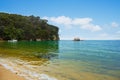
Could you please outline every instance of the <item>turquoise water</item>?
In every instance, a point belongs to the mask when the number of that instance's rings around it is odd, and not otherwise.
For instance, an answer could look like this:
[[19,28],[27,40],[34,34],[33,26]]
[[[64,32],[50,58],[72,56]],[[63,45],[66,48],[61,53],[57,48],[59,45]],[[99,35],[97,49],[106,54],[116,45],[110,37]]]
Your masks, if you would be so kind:
[[[107,41],[108,40],[102,41],[104,40],[100,41],[95,41],[89,40],[91,41],[82,41],[78,42],[70,41],[62,41],[60,42],[59,57],[61,59],[79,61],[85,62],[89,63],[88,67],[90,67],[90,69],[88,68],[84,71],[90,71],[90,72],[103,74],[119,77],[120,79],[120,74],[108,73],[106,72],[110,70],[117,71],[119,71],[120,73],[120,41],[115,41],[111,40]],[[94,69],[98,69],[99,70],[94,70]]]
[[26,41],[14,43],[4,42],[0,42],[0,57],[4,58],[5,59],[9,57],[15,57],[26,61],[27,59],[29,62],[34,61],[42,61],[42,63],[37,63],[36,65],[32,64],[31,63],[31,67],[32,65],[36,66],[36,70],[33,70],[39,73],[43,73],[51,76],[54,77],[59,80],[91,80],[89,79],[96,80],[120,80],[120,40],[95,40],[77,41],[69,41],[65,40],[67,41],[50,41],[32,42],[24,42]]

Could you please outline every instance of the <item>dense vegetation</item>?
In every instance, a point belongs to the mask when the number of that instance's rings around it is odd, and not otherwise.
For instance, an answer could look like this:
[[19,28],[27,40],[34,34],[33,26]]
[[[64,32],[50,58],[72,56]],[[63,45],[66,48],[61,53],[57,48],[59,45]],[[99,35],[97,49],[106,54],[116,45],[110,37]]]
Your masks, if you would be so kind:
[[48,24],[47,21],[48,20],[41,19],[38,16],[36,17],[32,15],[30,16],[24,16],[16,14],[0,13],[0,39],[3,40],[10,40],[14,39],[21,40],[59,40],[58,31],[59,30],[58,27],[57,27],[53,25]]

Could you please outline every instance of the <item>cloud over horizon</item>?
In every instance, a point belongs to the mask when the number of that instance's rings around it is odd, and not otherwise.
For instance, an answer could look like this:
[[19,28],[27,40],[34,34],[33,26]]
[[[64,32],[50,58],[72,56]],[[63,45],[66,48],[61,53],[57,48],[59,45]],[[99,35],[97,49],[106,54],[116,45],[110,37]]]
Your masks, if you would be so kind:
[[111,25],[113,27],[118,27],[120,25],[118,23],[114,22],[112,22]]
[[89,30],[93,32],[95,31],[99,31],[102,30],[101,26],[97,25],[92,23],[93,19],[91,18],[72,18],[64,16],[53,17],[49,17],[45,16],[45,17],[42,18],[45,19],[46,19],[52,22],[58,24],[66,26],[64,27],[74,26],[78,26],[82,29]]

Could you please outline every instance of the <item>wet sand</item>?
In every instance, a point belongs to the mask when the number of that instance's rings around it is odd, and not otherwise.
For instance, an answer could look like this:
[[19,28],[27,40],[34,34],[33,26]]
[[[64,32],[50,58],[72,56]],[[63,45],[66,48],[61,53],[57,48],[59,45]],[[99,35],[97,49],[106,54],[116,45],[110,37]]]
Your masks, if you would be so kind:
[[0,66],[0,80],[26,80],[22,77],[17,75],[18,74],[13,73],[10,71],[6,69],[1,65]]

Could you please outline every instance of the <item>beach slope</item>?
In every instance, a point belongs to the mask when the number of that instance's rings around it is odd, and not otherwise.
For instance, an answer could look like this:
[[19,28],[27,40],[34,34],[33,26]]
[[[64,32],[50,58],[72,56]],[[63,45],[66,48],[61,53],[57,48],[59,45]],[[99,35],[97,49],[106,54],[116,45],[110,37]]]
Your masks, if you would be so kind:
[[26,80],[22,77],[17,75],[18,74],[13,73],[10,71],[6,69],[1,65],[0,66],[0,80]]

